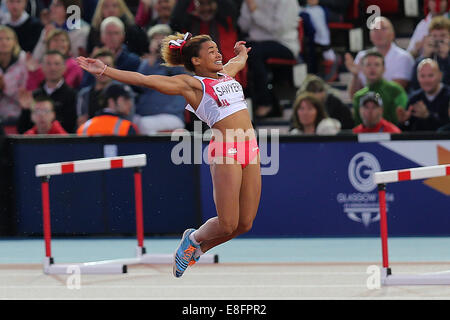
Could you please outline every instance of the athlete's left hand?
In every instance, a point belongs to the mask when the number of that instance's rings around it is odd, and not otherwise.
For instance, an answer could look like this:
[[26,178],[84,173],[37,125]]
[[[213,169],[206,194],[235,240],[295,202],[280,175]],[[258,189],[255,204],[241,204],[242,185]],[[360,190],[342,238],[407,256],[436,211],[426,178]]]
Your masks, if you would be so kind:
[[235,55],[246,54],[251,50],[251,47],[248,48],[245,46],[246,42],[244,41],[237,41],[234,47],[234,51]]

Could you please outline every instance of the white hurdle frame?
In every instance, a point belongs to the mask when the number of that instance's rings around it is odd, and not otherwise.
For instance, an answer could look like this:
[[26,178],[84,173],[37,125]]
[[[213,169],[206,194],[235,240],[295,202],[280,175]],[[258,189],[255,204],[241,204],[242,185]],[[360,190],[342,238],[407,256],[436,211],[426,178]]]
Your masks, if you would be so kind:
[[386,286],[391,285],[446,285],[450,284],[450,271],[439,272],[435,273],[404,275],[393,275],[389,265],[388,254],[388,233],[387,226],[386,188],[386,183],[394,183],[404,181],[418,180],[437,177],[450,176],[450,165],[439,165],[433,166],[379,172],[374,173],[374,181],[378,186],[380,214],[380,233],[382,244],[382,259],[383,267],[381,277],[381,284]]
[[[146,154],[139,154],[137,155],[123,156],[82,160],[67,162],[42,164],[36,165],[35,170],[36,177],[41,178],[42,205],[43,219],[43,228],[45,244],[45,256],[43,266],[44,274],[68,274],[74,272],[75,267],[80,274],[116,274],[128,272],[127,265],[146,264],[169,264],[173,263],[173,254],[147,254],[144,245],[144,234],[142,194],[142,168],[147,165]],[[111,170],[121,168],[134,168],[134,182],[135,200],[137,245],[135,258],[98,261],[83,263],[55,264],[54,259],[51,253],[51,236],[49,182],[51,176],[73,173],[89,172]],[[218,255],[203,254],[197,263],[218,263]]]

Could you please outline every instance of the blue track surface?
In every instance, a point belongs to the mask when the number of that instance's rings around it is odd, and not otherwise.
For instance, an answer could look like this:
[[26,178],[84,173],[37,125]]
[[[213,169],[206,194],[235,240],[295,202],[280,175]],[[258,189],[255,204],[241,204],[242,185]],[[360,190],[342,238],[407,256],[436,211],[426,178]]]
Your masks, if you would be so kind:
[[[247,263],[268,262],[381,262],[381,241],[377,238],[282,238],[272,239],[238,238],[213,249],[209,253],[218,254],[221,262],[243,262]],[[52,244],[52,254],[57,262],[81,262],[120,258],[129,258],[135,256],[136,240],[128,238],[120,239],[83,239],[53,239]],[[426,261],[435,262],[439,261],[446,262],[450,261],[450,238],[426,238],[409,237],[405,238],[389,238],[389,257],[391,262],[419,262]],[[0,240],[0,263],[4,264],[41,263],[44,256],[44,241],[40,239],[13,240]],[[149,238],[144,240],[147,253],[157,253],[172,254],[178,244],[179,238]]]

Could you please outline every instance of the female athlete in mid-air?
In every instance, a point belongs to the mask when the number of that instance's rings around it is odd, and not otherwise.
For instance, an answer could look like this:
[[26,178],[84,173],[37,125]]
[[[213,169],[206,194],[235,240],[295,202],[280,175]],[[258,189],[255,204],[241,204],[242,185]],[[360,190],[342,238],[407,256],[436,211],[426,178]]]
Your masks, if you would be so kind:
[[95,75],[104,75],[130,85],[147,87],[169,95],[182,95],[188,103],[186,108],[211,127],[213,134],[208,151],[217,216],[210,219],[197,229],[186,229],[174,256],[173,274],[177,277],[181,277],[188,266],[194,264],[202,254],[214,247],[250,230],[259,206],[261,190],[261,180],[259,150],[255,134],[247,107],[242,87],[233,77],[244,68],[251,48],[246,48],[243,41],[237,42],[234,48],[236,56],[225,65],[222,64],[222,57],[215,42],[207,35],[191,36],[188,32],[184,35],[178,33],[165,38],[161,49],[163,58],[168,66],[183,66],[195,76],[184,74],[174,76],[144,75],[134,72],[122,71],[106,66],[102,61],[83,57],[77,58],[79,65],[85,70]]

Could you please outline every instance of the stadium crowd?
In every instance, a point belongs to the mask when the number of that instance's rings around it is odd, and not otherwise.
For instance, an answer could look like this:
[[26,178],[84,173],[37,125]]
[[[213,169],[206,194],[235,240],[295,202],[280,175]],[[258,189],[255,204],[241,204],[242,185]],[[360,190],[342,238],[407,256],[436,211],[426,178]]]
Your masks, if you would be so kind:
[[[408,46],[403,49],[396,41],[395,21],[381,14],[368,26],[370,43],[355,55],[348,52],[342,55],[336,52],[331,38],[330,23],[347,21],[345,13],[357,3],[363,15],[364,1],[342,0],[134,0],[2,0],[0,8],[0,117],[2,132],[28,135],[41,134],[113,135],[149,135],[181,129],[192,130],[195,115],[186,111],[184,97],[164,95],[151,89],[126,86],[103,76],[94,77],[81,69],[75,60],[78,55],[100,59],[108,66],[149,75],[173,75],[188,72],[182,68],[165,66],[160,54],[162,38],[173,33],[209,34],[219,46],[225,63],[234,56],[233,47],[237,40],[245,40],[251,48],[247,67],[236,76],[250,100],[255,120],[274,116],[278,102],[271,89],[271,61],[290,66],[300,62],[307,65],[308,75],[298,90],[292,106],[289,132],[293,134],[337,134],[341,132],[361,133],[366,132],[450,131],[450,25],[448,0],[425,0],[420,13],[421,19],[411,34]],[[352,75],[346,86],[351,103],[343,103],[333,86],[342,70]],[[292,73],[284,73],[283,77],[292,77]]]

